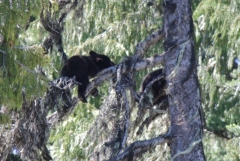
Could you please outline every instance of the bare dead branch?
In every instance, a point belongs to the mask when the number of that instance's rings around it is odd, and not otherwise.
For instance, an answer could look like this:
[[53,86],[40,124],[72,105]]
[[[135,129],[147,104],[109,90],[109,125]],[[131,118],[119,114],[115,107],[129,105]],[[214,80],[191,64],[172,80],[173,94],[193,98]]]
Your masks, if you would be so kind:
[[137,141],[133,143],[129,146],[128,146],[124,152],[115,157],[110,159],[109,161],[118,161],[123,160],[128,158],[128,160],[133,160],[133,157],[137,157],[141,156],[144,152],[148,151],[153,148],[160,144],[163,144],[168,142],[169,140],[169,135],[167,132],[166,134],[158,136],[158,137],[150,139],[150,140],[141,141]]
[[26,66],[20,62],[16,59],[13,60],[15,61],[23,68],[29,72],[36,76],[38,76],[42,79],[44,80],[48,80],[49,81],[50,80],[47,76],[43,71],[41,67],[39,66],[38,65],[35,69],[35,71],[34,71],[30,69]]
[[2,67],[0,68],[6,69],[6,61],[7,53],[5,51],[1,50],[0,49],[0,53],[2,53]]
[[0,50],[0,51],[2,54],[6,54],[6,52],[2,50]]
[[144,55],[150,46],[154,44],[163,38],[164,34],[163,36],[162,30],[159,30],[153,33],[144,40],[142,42],[138,43],[136,47],[135,54],[136,56],[140,56],[140,57]]
[[64,52],[62,40],[62,34],[64,22],[64,20],[69,13],[71,11],[76,9],[76,10],[80,9],[81,14],[78,15],[78,17],[82,17],[83,13],[83,6],[85,3],[85,1],[78,0],[74,0],[72,3],[70,0],[59,0],[57,2],[61,11],[60,15],[58,19],[57,21],[54,19],[57,19],[56,17],[52,18],[50,12],[46,11],[46,16],[42,10],[40,17],[41,22],[43,26],[50,34],[44,41],[42,44],[42,45],[45,50],[47,54],[48,52],[48,50],[52,51],[53,45],[55,44],[58,49],[58,52],[62,54],[62,60],[65,62],[67,59],[68,58],[65,52]]
[[[168,107],[168,103],[167,96],[165,96],[161,102],[156,106],[158,107],[154,109],[150,109],[149,114],[149,115],[146,119],[142,121],[142,117],[143,119],[145,114],[146,116],[147,112],[143,113],[143,111],[139,114],[138,112],[139,116],[136,119],[134,123],[135,128],[137,126],[139,127],[137,133],[135,134],[140,135],[141,135],[143,131],[143,129],[146,125],[147,128],[152,122],[153,121],[159,116],[167,112],[166,110]],[[144,111],[146,111],[145,109]],[[141,125],[140,123],[141,121]]]
[[141,135],[143,131],[144,126],[147,126],[147,128],[149,124],[156,118],[161,114],[154,112],[156,113],[152,113],[152,115],[151,115],[145,119],[139,127],[137,133],[137,135]]
[[74,77],[70,79],[65,77],[61,77],[63,78],[60,78],[51,82],[49,88],[46,99],[46,105],[49,106],[56,107],[57,109],[58,110],[46,118],[48,123],[50,126],[51,127],[56,126],[54,125],[62,120],[71,113],[76,106],[79,100],[79,99],[75,97],[73,99],[71,96],[70,90],[80,83],[75,80],[75,77]]
[[31,70],[27,67],[21,63],[16,59],[15,60],[21,67],[25,69],[29,72],[33,74],[37,74],[35,72]]
[[46,31],[47,30],[50,34],[50,36],[44,40],[43,44],[42,45],[46,52],[47,53],[50,47],[50,51],[52,48],[53,44],[56,44],[57,49],[58,47],[58,52],[62,54],[62,60],[65,62],[67,60],[67,56],[63,49],[62,39],[62,35],[63,27],[60,23],[52,19],[49,12],[48,13],[47,11],[45,16],[42,9],[42,11],[40,16],[40,20],[42,24]]
[[3,43],[4,39],[4,37],[2,33],[0,31],[0,45]]
[[[143,59],[138,62],[135,66],[135,67],[128,69],[123,67],[121,71],[121,74],[125,74],[123,73],[138,71],[147,68],[155,66],[159,64],[164,64],[164,58],[167,53],[166,51],[165,53],[159,54],[152,57]],[[97,78],[92,81],[88,86],[85,93],[85,96],[88,96],[94,88],[102,84],[105,80],[110,79],[117,70],[119,65],[121,65],[120,63],[118,66],[112,67],[109,68],[104,70],[98,74]]]
[[68,110],[64,111],[56,111],[52,114],[46,118],[47,120],[48,125],[49,123],[50,128],[54,127],[58,123],[71,114],[74,109],[79,101],[80,100],[76,97],[74,97],[71,101],[70,99],[71,103],[71,107]]
[[[69,4],[71,1],[70,0],[68,1],[59,0],[58,3],[60,7],[60,8],[64,9],[62,8],[66,6],[65,12],[61,13],[60,18],[59,17],[58,23],[62,23],[62,22],[66,17],[70,11],[74,10],[77,6],[77,5],[79,2],[79,0],[75,0],[69,5],[71,6],[67,5],[69,6],[66,5]],[[83,5],[84,3],[85,2],[81,1],[82,4],[83,2],[83,4],[80,5]]]

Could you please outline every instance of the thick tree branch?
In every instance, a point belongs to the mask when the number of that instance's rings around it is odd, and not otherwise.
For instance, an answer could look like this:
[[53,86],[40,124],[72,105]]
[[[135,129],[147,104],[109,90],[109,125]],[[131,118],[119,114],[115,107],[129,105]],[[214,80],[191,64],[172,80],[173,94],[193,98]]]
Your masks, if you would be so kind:
[[124,90],[123,95],[123,97],[125,105],[125,112],[124,117],[125,121],[124,128],[124,134],[121,145],[121,149],[120,150],[124,148],[125,148],[126,143],[128,135],[129,128],[130,122],[130,109],[129,102],[127,98],[127,95],[126,90]]
[[[146,68],[153,67],[159,64],[164,64],[165,55],[168,53],[166,51],[165,53],[159,54],[152,57],[143,59],[139,61],[138,62],[134,67],[128,69],[123,65],[123,67],[121,71],[121,75],[122,74],[129,72],[132,72],[139,71]],[[89,84],[87,89],[85,93],[85,96],[88,96],[94,88],[98,86],[106,80],[111,78],[116,72],[117,70],[119,65],[121,65],[123,64],[119,64],[118,66],[112,67],[104,70],[100,73],[98,75],[96,79],[95,79]]]
[[165,10],[164,8],[163,20],[164,22],[163,27],[163,31],[165,35],[164,42],[165,52],[176,46],[165,58],[165,67],[166,81],[168,86],[167,90],[169,105],[169,116],[171,124],[171,135],[175,137],[169,142],[171,157],[173,161],[192,160],[206,160],[205,158],[202,141],[202,129],[203,125],[200,111],[201,103],[200,87],[198,82],[197,71],[197,66],[196,55],[194,51],[194,27],[192,17],[191,0],[167,0],[163,3]]
[[150,46],[154,44],[163,38],[164,36],[162,32],[162,30],[159,30],[153,33],[144,40],[141,42],[137,44],[135,54],[136,56],[140,56],[140,57],[146,53],[146,52]]
[[152,112],[149,117],[146,118],[139,127],[137,133],[135,134],[140,135],[141,135],[143,131],[143,129],[146,125],[147,128],[149,124],[160,115],[160,113],[154,112]]
[[137,141],[133,143],[129,146],[128,146],[124,152],[115,157],[110,159],[110,161],[118,161],[123,160],[127,158],[129,159],[127,160],[133,160],[133,157],[137,157],[143,153],[157,146],[157,145],[167,143],[169,140],[169,135],[167,132],[166,134],[158,136],[158,137],[150,139],[150,140],[141,141]]

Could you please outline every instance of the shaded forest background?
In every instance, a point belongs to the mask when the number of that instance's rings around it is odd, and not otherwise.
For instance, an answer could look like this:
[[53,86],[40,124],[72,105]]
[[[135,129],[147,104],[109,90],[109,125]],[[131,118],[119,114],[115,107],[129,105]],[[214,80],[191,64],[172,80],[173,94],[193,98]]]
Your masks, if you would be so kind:
[[[40,15],[43,8],[49,12],[53,18],[58,18],[62,13],[67,11],[72,2],[77,2],[76,7],[67,14],[63,24],[62,41],[64,50],[68,57],[78,54],[87,55],[90,50],[108,55],[116,64],[121,62],[124,57],[133,55],[136,44],[155,31],[162,28],[162,0],[149,1],[145,0],[121,1],[112,0],[106,1],[101,0],[83,1],[62,1],[64,5],[58,5],[57,1],[52,0],[51,3],[43,0],[25,1],[12,1],[0,1],[0,108],[0,123],[6,126],[12,122],[6,111],[20,110],[22,103],[22,89],[25,89],[27,99],[29,100],[43,96],[47,89],[50,81],[58,78],[60,70],[63,65],[62,56],[56,47],[48,51],[41,46],[49,34],[40,23]],[[218,161],[240,160],[239,152],[240,148],[240,119],[239,78],[240,70],[238,66],[239,62],[240,24],[240,2],[236,0],[195,0],[192,4],[195,33],[195,48],[199,63],[198,71],[202,93],[202,104],[205,114],[204,149],[207,160]],[[51,131],[48,147],[54,160],[62,160],[85,159],[90,155],[92,149],[89,147],[86,132],[91,126],[98,113],[98,109],[108,92],[108,82],[99,88],[101,97],[88,97],[89,104],[79,103],[72,114]],[[132,134],[132,140],[144,140],[158,135],[166,130],[168,123],[168,114],[164,114],[143,130],[143,134],[139,137]],[[142,160],[169,160],[169,150],[167,146],[158,146],[154,152],[144,154]],[[160,43],[153,46],[147,53],[147,57],[163,52]],[[137,73],[137,89],[139,87],[142,77],[156,68],[148,69]],[[0,130],[5,131],[2,125]]]

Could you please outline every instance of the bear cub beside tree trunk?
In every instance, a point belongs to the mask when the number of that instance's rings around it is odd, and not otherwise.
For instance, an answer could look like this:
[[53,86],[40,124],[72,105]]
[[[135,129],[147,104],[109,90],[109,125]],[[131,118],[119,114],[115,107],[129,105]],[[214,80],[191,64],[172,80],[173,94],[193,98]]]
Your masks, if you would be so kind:
[[[153,103],[153,105],[156,105],[160,103],[166,98],[167,98],[166,91],[166,82],[165,77],[157,81],[152,84]],[[154,71],[146,75],[143,79],[141,85],[140,92],[138,92],[138,96],[139,94],[140,98],[142,94],[146,88],[148,84],[152,81],[157,77],[163,74],[164,76],[163,69],[161,68],[159,69]]]

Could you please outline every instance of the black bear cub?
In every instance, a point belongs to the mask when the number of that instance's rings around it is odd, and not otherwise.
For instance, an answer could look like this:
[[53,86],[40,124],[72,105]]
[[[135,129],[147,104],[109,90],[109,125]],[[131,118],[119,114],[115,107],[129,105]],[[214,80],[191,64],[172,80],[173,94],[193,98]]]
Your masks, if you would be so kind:
[[[165,90],[166,82],[165,78],[162,78],[152,84],[153,101],[153,105],[159,104],[163,99],[165,96],[166,98]],[[163,69],[160,69],[156,70],[148,74],[144,77],[142,82],[141,84],[141,88],[139,94],[140,95],[141,95],[143,91],[144,92],[145,89],[148,84],[156,78],[156,77],[161,75],[162,73],[163,75]]]
[[[78,96],[81,101],[85,103],[87,102],[87,101],[84,94],[88,84],[89,84],[89,78],[93,78],[94,77],[102,70],[115,65],[109,58],[109,57],[105,55],[99,54],[93,51],[90,51],[89,54],[91,56],[85,56],[75,55],[68,59],[62,69],[61,73],[61,77],[67,77],[71,78],[75,76],[77,82],[82,83],[78,85]],[[97,89],[94,89],[91,94],[95,96],[97,96],[98,92]]]

